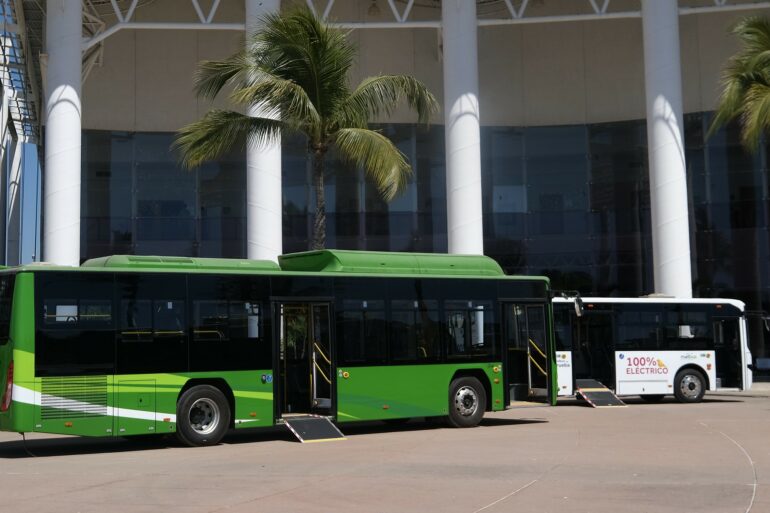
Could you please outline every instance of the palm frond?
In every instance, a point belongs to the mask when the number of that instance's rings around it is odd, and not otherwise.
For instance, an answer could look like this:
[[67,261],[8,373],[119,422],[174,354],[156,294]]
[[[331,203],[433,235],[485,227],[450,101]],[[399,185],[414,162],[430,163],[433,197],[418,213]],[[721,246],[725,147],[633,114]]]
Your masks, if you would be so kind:
[[279,117],[290,124],[304,126],[317,130],[320,125],[320,117],[313,104],[304,89],[292,81],[269,75],[264,75],[261,80],[251,85],[238,88],[231,93],[230,98],[235,104],[250,106],[258,105],[263,108],[265,117]]
[[372,180],[382,196],[387,201],[392,200],[397,194],[405,189],[412,172],[411,167],[407,161],[405,155],[386,137],[380,133],[369,129],[353,128],[343,128],[336,133],[335,142],[341,158],[349,163],[362,167],[368,176]]
[[757,150],[763,133],[770,127],[770,86],[756,82],[748,87],[745,96],[745,107],[741,117],[742,128],[741,135],[741,140],[743,145],[752,152]]
[[287,131],[291,128],[281,121],[268,118],[247,116],[236,112],[215,109],[208,112],[203,118],[180,129],[173,145],[174,149],[180,150],[183,164],[187,167],[195,167],[208,160],[218,158],[234,147],[245,147],[246,143],[252,141],[262,145],[275,141],[282,131]]
[[741,43],[741,49],[730,58],[722,74],[720,82],[721,92],[712,122],[706,136],[711,137],[717,130],[732,120],[738,118],[741,123],[741,139],[744,146],[751,151],[756,149],[763,132],[770,122],[770,112],[766,112],[763,96],[770,85],[770,22],[767,18],[754,16],[739,20],[732,29],[732,33],[738,37]]
[[322,23],[306,6],[278,14],[270,14],[263,18],[264,29],[254,35],[249,44],[258,47],[269,48],[274,58],[273,65],[275,75],[292,81],[304,89],[321,116],[329,115],[338,101],[348,95],[347,76],[353,63],[355,48],[347,38],[346,32]]
[[398,107],[401,102],[406,102],[417,114],[420,123],[428,123],[431,116],[438,111],[438,103],[436,99],[423,83],[413,77],[402,75],[381,75],[364,79],[361,83],[339,107],[336,117],[341,126],[363,127],[372,119],[382,114],[389,115]]

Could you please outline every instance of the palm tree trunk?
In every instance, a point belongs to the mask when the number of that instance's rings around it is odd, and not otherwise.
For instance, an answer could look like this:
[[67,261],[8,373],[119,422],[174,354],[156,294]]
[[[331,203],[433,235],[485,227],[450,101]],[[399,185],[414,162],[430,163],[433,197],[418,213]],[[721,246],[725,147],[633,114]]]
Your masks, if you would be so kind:
[[314,222],[313,235],[310,246],[311,250],[325,249],[326,227],[325,195],[324,186],[324,161],[325,149],[321,147],[317,146],[313,150],[313,178],[316,196],[316,208]]

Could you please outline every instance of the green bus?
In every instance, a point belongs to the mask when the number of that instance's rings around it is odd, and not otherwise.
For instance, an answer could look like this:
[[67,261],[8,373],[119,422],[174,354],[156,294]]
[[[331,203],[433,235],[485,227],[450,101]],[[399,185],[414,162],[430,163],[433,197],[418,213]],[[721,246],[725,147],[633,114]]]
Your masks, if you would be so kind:
[[122,436],[173,433],[187,446],[217,444],[228,430],[274,425],[301,412],[344,422],[444,416],[457,428],[478,425],[485,411],[502,411],[513,397],[543,396],[554,403],[557,389],[548,278],[506,276],[491,258],[472,256],[325,250],[284,255],[277,263],[266,261],[117,255],[90,260],[78,268],[38,264],[0,270],[0,430],[96,436]]

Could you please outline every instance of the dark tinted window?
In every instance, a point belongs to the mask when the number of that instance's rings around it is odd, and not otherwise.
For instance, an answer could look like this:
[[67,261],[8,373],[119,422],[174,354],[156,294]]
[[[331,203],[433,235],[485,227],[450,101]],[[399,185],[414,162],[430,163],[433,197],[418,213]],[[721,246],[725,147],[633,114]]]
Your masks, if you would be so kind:
[[662,318],[664,313],[660,305],[647,305],[619,304],[614,307],[616,313],[615,317],[617,329],[616,350],[654,350],[659,348],[661,336],[661,328]]
[[264,369],[272,367],[271,358],[270,339],[265,328],[266,317],[263,302],[268,292],[267,279],[255,277],[191,276],[189,280],[189,290],[192,307],[192,338],[190,354],[191,370],[198,371]]
[[714,349],[714,339],[711,310],[712,305],[666,305],[665,326],[665,338],[661,345],[661,349],[679,350],[698,349]]
[[385,302],[381,299],[364,300],[356,299],[338,300],[337,327],[337,340],[340,346],[338,352],[341,364],[347,364],[382,363],[386,357],[386,339]]
[[84,374],[113,374],[114,368],[115,342],[113,296],[113,275],[108,273],[62,272],[41,272],[35,274],[36,288],[36,324],[37,328],[36,371],[37,376],[60,376]]
[[117,370],[118,374],[161,372],[181,372],[189,370],[187,350],[188,342],[186,312],[186,276],[171,274],[155,274],[133,275],[126,274],[116,276],[116,292],[119,306]]
[[4,345],[8,342],[10,333],[10,326],[15,275],[4,275],[0,277],[0,345]]
[[390,304],[390,352],[391,360],[395,363],[401,361],[438,361],[440,356],[440,339],[438,301],[434,299],[424,299],[420,300],[392,300]]
[[553,308],[554,325],[555,347],[557,351],[571,351],[573,347],[573,340],[572,317],[576,317],[573,304],[564,304],[554,303]]
[[497,354],[495,342],[495,316],[491,301],[453,301],[446,301],[444,306],[446,323],[446,330],[448,334],[447,353],[447,358],[460,358],[491,357]]

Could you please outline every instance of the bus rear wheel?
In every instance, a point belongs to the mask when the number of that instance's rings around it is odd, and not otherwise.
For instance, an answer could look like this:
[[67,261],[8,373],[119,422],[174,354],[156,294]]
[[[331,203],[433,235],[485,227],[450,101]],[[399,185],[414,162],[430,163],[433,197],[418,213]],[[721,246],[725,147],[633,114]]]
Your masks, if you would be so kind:
[[706,387],[706,382],[702,373],[694,369],[683,369],[677,373],[674,382],[674,394],[678,401],[685,403],[696,403],[701,401],[705,395]]
[[473,427],[479,424],[483,417],[486,405],[486,392],[483,386],[478,379],[471,377],[461,377],[452,381],[449,388],[449,413],[448,417],[449,423],[452,427]]
[[176,435],[180,442],[189,446],[205,446],[219,443],[227,431],[230,421],[230,408],[227,399],[219,389],[210,385],[197,385],[184,392],[177,402],[177,426]]

